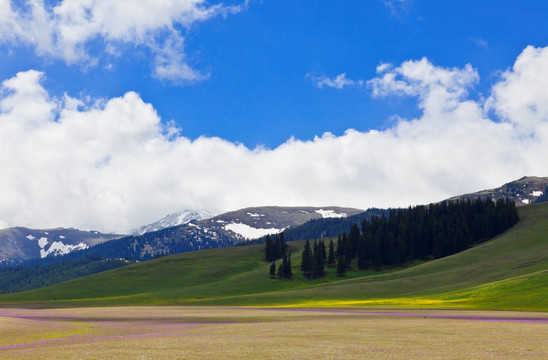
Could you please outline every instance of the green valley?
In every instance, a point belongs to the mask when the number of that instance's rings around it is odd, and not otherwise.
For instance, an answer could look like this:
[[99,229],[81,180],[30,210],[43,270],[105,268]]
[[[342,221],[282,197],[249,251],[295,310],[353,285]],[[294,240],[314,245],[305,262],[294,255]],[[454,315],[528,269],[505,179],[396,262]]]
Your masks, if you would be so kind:
[[457,254],[431,261],[378,272],[370,270],[363,272],[349,270],[344,278],[337,277],[334,269],[329,269],[326,277],[314,280],[304,279],[300,271],[300,254],[305,242],[288,242],[292,254],[294,278],[290,279],[271,279],[268,275],[270,263],[264,262],[264,245],[256,245],[206,250],[164,257],[47,287],[19,293],[0,295],[2,306],[56,307],[67,306],[162,305],[201,305],[285,307],[366,306],[487,309],[498,310],[548,310],[548,216],[548,204],[544,203],[519,208],[520,222],[509,230],[491,240]]

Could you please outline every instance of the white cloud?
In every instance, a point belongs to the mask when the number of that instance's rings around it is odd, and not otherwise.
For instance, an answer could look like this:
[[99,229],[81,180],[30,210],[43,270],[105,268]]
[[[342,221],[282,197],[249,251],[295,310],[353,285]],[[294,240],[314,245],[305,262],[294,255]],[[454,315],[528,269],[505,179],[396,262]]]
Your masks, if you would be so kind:
[[192,68],[185,62],[182,39],[181,39],[176,36],[173,36],[166,39],[161,47],[153,46],[157,48],[155,60],[155,66],[152,74],[157,78],[163,80],[169,80],[175,82],[187,82],[191,83],[201,81],[207,79],[209,75],[205,75]]
[[425,111],[436,113],[434,115],[458,106],[467,94],[467,89],[479,81],[479,74],[468,64],[462,69],[455,68],[447,69],[434,66],[425,57],[423,59],[416,61],[407,61],[397,68],[381,65],[377,67],[377,72],[380,76],[366,82],[371,88],[374,96],[400,95],[419,96],[419,107]]
[[411,5],[412,1],[413,0],[381,0],[384,5],[389,8],[392,13],[392,14],[397,16],[403,13],[406,13]]
[[488,42],[483,39],[479,38],[472,39],[472,41],[478,46],[483,48],[487,50],[489,50],[489,46]]
[[342,89],[346,87],[361,87],[365,84],[363,80],[352,80],[347,78],[346,73],[342,73],[334,78],[330,78],[325,76],[316,77],[309,74],[306,76],[311,79],[315,84],[320,89],[326,86],[337,89]]
[[[185,35],[181,27],[187,31],[194,24],[218,15],[225,16],[242,11],[247,7],[247,1],[238,6],[210,5],[204,0],[165,0],[129,2],[122,0],[58,0],[53,7],[46,5],[43,0],[28,0],[22,5],[16,6],[11,0],[0,0],[0,42],[16,45],[32,45],[38,55],[59,58],[70,64],[82,64],[86,66],[93,66],[104,56],[116,56],[125,45],[147,48],[154,53],[155,62],[153,72],[159,78],[177,81],[196,81],[204,78],[185,61],[184,46]],[[91,43],[99,39],[103,43],[98,51],[91,50]]]
[[548,119],[548,92],[546,91],[548,82],[548,50],[544,48],[537,48],[529,46],[519,55],[513,67],[502,74],[503,81],[496,84],[493,88],[492,94],[487,103],[490,110],[494,110],[497,114],[514,126],[515,130],[524,135],[536,134],[540,131],[539,125],[546,126]]
[[469,65],[462,68],[440,68],[423,59],[385,68],[369,84],[377,95],[409,95],[417,97],[422,116],[414,119],[401,119],[392,127],[383,131],[360,132],[349,129],[342,137],[327,133],[310,141],[291,139],[274,149],[252,149],[217,138],[201,137],[193,141],[178,134],[178,130],[162,123],[153,106],[144,102],[137,93],[129,92],[118,98],[84,102],[67,96],[63,99],[52,99],[41,84],[42,74],[35,71],[23,72],[3,82],[0,103],[0,219],[3,226],[23,225],[36,227],[71,226],[112,231],[125,231],[158,219],[167,213],[187,208],[208,208],[227,210],[256,205],[337,205],[363,208],[401,206],[437,201],[450,196],[498,185],[525,175],[548,175],[548,101],[545,90],[548,86],[548,48],[540,49],[530,47],[524,50],[512,68],[504,72],[486,102],[468,99],[467,92],[477,81],[478,73]]

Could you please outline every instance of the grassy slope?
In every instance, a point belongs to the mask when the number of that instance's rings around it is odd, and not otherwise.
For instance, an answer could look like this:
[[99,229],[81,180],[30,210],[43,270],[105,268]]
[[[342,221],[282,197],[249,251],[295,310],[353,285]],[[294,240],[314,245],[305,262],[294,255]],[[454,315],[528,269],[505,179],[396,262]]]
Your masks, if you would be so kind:
[[[292,280],[274,280],[267,277],[269,264],[261,262],[263,245],[208,250],[166,257],[48,287],[10,295],[0,295],[0,302],[36,302],[53,305],[124,305],[155,304],[324,306],[329,305],[349,306],[356,305],[426,307],[538,310],[548,311],[548,203],[520,208],[521,221],[513,228],[493,240],[461,253],[398,271],[393,271],[380,274],[351,272],[343,279],[336,278],[332,269],[326,278],[310,282],[298,275]],[[298,267],[302,242],[292,243],[294,272]]]

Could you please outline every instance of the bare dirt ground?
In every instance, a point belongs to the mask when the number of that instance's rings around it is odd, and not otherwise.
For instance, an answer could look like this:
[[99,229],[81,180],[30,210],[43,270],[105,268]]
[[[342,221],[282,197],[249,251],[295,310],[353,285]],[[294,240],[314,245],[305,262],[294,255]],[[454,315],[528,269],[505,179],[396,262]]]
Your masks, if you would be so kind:
[[46,309],[42,310],[20,309],[0,309],[0,359],[288,359],[548,359],[548,314],[544,313],[415,310],[297,309],[276,309],[201,307],[109,307],[103,308]]

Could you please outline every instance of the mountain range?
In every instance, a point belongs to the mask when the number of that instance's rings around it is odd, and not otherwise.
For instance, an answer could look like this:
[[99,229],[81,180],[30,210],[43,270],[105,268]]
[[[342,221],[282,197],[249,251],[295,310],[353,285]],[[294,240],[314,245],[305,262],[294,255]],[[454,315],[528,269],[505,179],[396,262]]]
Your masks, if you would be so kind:
[[[70,254],[61,258],[76,258],[91,255],[96,255],[106,258],[129,258],[137,260],[144,260],[159,256],[204,249],[230,246],[287,230],[288,241],[310,238],[336,236],[336,232],[346,231],[352,223],[359,222],[365,217],[382,214],[384,210],[370,209],[367,213],[361,209],[334,207],[288,207],[267,206],[263,207],[252,207],[220,214],[202,210],[187,210],[169,215],[154,223],[140,227],[128,236],[116,234],[103,234],[96,231],[82,231],[74,229],[60,229],[38,230],[19,227],[0,230],[0,264],[8,264],[32,259],[49,258]],[[519,206],[547,200],[548,177],[524,177],[500,187],[453,197],[447,201],[482,198],[509,198]]]
[[251,207],[218,215],[209,219],[193,220],[185,224],[139,235],[129,236],[101,244],[70,256],[81,256],[94,255],[106,258],[120,257],[138,260],[146,260],[154,257],[205,249],[231,246],[243,242],[261,237],[267,234],[277,234],[288,228],[301,225],[311,220],[320,219],[343,219],[349,216],[353,216],[365,212],[360,209],[333,207],[281,207],[270,206],[266,207]]

